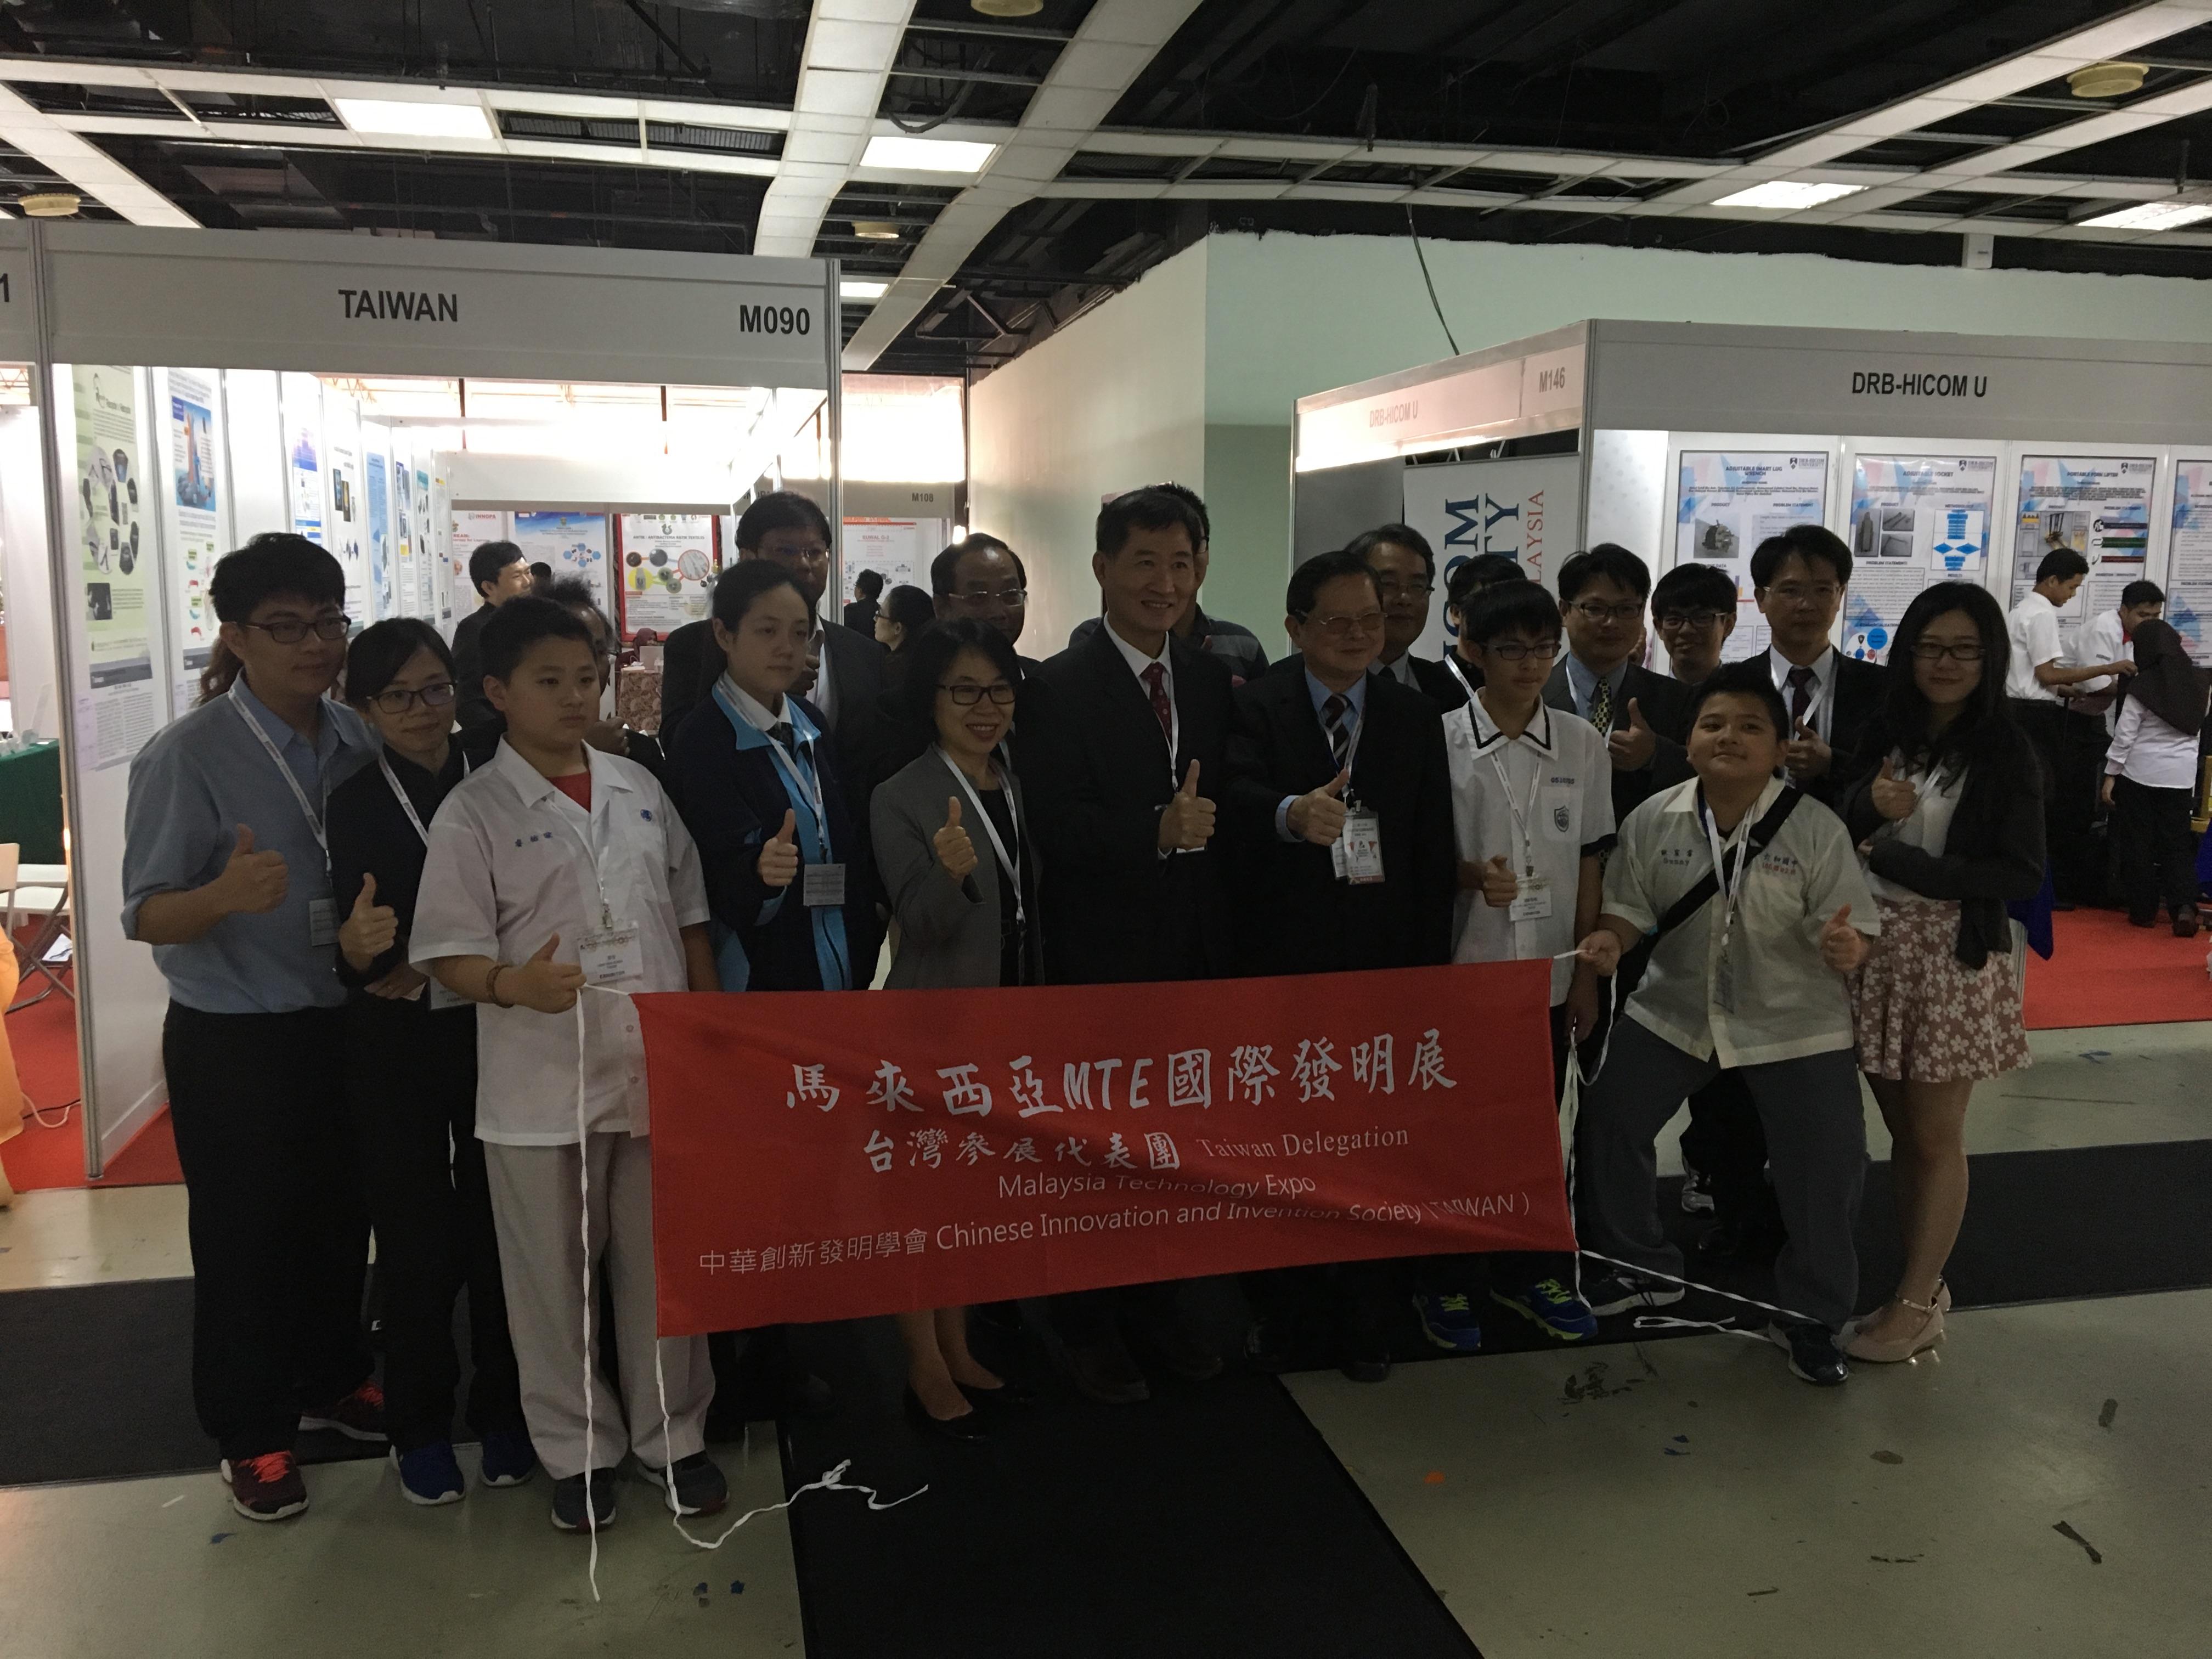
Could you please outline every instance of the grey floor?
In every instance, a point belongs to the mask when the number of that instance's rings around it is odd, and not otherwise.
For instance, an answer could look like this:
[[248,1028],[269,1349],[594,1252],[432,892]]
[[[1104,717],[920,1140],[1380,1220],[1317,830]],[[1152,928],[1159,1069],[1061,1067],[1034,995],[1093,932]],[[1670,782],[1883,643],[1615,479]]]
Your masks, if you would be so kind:
[[[1847,1389],[1817,1393],[1790,1380],[1776,1350],[1737,1336],[1408,1367],[1382,1388],[1357,1388],[1326,1373],[1291,1380],[1292,1392],[1489,1659],[1581,1653],[1660,1659],[1674,1655],[2203,1656],[2212,1652],[2212,1580],[2202,1569],[2212,1466],[2212,1394],[2201,1360],[2212,1340],[2212,1291],[1961,1313],[1940,1352],[1905,1368],[1862,1367]],[[94,1656],[515,1656],[711,1653],[741,1659],[804,1651],[788,1526],[781,1511],[759,1515],[714,1553],[685,1542],[643,1486],[627,1488],[622,1523],[605,1540],[593,1602],[583,1544],[547,1526],[544,1485],[427,1511],[404,1504],[387,1466],[368,1462],[309,1470],[315,1508],[295,1523],[257,1527],[233,1516],[212,1474],[0,1491],[0,1654],[12,1659]],[[2177,1025],[2036,1034],[2036,1066],[1977,1096],[1969,1138],[1978,1152],[2212,1138],[2203,1070],[2212,1026]],[[0,1290],[186,1273],[180,1188],[28,1194],[0,1216]],[[741,1510],[781,1500],[778,1461],[766,1443],[726,1458]],[[860,1501],[818,1492],[804,1504]]]

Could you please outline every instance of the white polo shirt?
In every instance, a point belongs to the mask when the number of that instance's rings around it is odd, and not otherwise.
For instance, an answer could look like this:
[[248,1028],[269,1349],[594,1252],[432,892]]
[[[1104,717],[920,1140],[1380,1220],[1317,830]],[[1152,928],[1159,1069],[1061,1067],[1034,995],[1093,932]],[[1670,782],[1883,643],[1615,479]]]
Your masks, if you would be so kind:
[[[424,970],[437,957],[479,954],[520,965],[557,933],[556,961],[576,963],[580,935],[600,928],[603,906],[617,924],[639,926],[642,974],[621,991],[682,991],[690,988],[679,928],[709,920],[701,861],[693,840],[648,771],[632,762],[586,747],[592,803],[588,815],[502,739],[494,758],[453,788],[433,820],[410,944],[410,961]],[[478,1139],[510,1146],[561,1146],[578,1141],[576,1017],[485,1005],[477,1009]],[[629,1000],[589,990],[583,994],[586,1035],[584,1118],[587,1133],[648,1133],[642,1038]]]
[[[1492,907],[1479,890],[1457,894],[1454,961],[1462,963],[1543,959],[1576,948],[1575,902],[1582,857],[1611,842],[1614,829],[1611,790],[1612,768],[1605,738],[1588,720],[1544,704],[1519,738],[1504,738],[1478,696],[1443,716],[1458,857],[1478,866],[1502,854],[1520,874],[1532,856],[1537,874],[1550,883],[1551,915],[1540,920],[1513,922],[1509,909]],[[1552,1000],[1554,1006],[1566,999],[1574,963],[1555,960],[1552,965]],[[1530,833],[1525,842],[1513,814],[1517,802]]]
[[[1723,1069],[1853,1048],[1855,1039],[1845,980],[1821,960],[1819,941],[1826,921],[1843,905],[1850,905],[1850,924],[1864,935],[1878,935],[1880,920],[1848,833],[1836,815],[1816,799],[1802,799],[1774,840],[1745,874],[1728,945],[1735,990],[1733,1013],[1720,1007],[1714,995],[1714,972],[1720,953],[1723,896],[1717,895],[1661,941],[1627,1006],[1628,1016],[1694,1058],[1717,1057]],[[1674,902],[1714,868],[1710,842],[1698,806],[1700,785],[1693,779],[1649,799],[1628,816],[1607,868],[1603,910],[1649,933]],[[1790,785],[1771,780],[1747,815],[1756,823]]]
[[2043,594],[2031,590],[2008,614],[2007,623],[2011,653],[2005,692],[2013,698],[2058,703],[2065,701],[2057,690],[2041,684],[2034,674],[2038,665],[2063,661],[2065,654],[2059,629],[2057,609]]

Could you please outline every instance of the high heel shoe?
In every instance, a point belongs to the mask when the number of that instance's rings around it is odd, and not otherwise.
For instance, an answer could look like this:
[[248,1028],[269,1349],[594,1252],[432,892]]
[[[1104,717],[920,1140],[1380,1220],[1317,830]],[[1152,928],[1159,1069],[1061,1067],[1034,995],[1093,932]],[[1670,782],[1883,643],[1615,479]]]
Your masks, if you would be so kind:
[[997,1407],[1020,1409],[1036,1406],[1039,1397],[1033,1387],[1007,1376],[994,1389],[956,1383],[963,1394],[973,1405],[984,1409]]
[[938,1419],[931,1413],[910,1385],[904,1392],[904,1413],[910,1425],[923,1433],[961,1443],[981,1443],[989,1437],[981,1411],[975,1409],[951,1419]]
[[1900,1296],[1893,1299],[1893,1304],[1922,1316],[1920,1322],[1907,1336],[1888,1339],[1872,1339],[1866,1332],[1879,1316],[1879,1313],[1852,1329],[1843,1350],[1851,1358],[1877,1364],[1903,1363],[1942,1342],[1945,1334],[1945,1316],[1942,1308],[1936,1303],[1922,1304]]

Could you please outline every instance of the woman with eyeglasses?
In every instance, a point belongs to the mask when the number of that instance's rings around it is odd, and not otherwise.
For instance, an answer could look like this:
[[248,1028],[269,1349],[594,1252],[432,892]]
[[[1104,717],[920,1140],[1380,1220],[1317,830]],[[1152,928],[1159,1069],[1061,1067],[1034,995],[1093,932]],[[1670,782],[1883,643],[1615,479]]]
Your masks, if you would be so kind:
[[[886,987],[895,989],[1017,986],[1041,981],[1041,953],[1037,917],[1038,859],[1005,741],[1013,728],[1022,679],[1018,657],[1003,635],[983,622],[962,617],[927,629],[913,641],[898,714],[920,755],[877,788],[871,806],[873,848],[898,933]],[[908,1356],[907,1415],[921,1431],[964,1442],[985,1438],[988,1420],[977,1408],[1028,1398],[976,1360],[968,1347],[968,1310],[948,1307],[897,1317]]]
[[376,1235],[384,1320],[386,1424],[403,1495],[419,1505],[458,1502],[466,1490],[452,1442],[459,1367],[452,1335],[455,1297],[467,1288],[473,1376],[465,1415],[483,1442],[482,1482],[501,1487],[527,1480],[537,1462],[524,1424],[481,1143],[476,1138],[476,1016],[472,1005],[453,999],[408,963],[406,948],[430,825],[446,797],[470,769],[453,732],[458,700],[453,658],[434,628],[419,619],[389,619],[363,630],[347,653],[345,696],[382,742],[377,758],[331,794],[329,823],[340,977],[348,989],[344,1073],[368,1208]]
[[1975,1083],[2028,1065],[2014,932],[2004,906],[2038,892],[2045,866],[2042,772],[2034,750],[2011,717],[2004,690],[2010,653],[2005,617],[1994,598],[1972,582],[1942,582],[1923,591],[1905,611],[1887,663],[1884,707],[1860,752],[1880,763],[1843,795],[1842,809],[1880,908],[1881,933],[1850,984],[1859,1058],[1893,1139],[1892,1172],[1905,1262],[1893,1296],[1879,1311],[1847,1327],[1844,1352],[1855,1359],[1902,1362],[1942,1341],[1950,1297],[1942,1275],[1962,1222],[1968,1190],[1964,1120]]

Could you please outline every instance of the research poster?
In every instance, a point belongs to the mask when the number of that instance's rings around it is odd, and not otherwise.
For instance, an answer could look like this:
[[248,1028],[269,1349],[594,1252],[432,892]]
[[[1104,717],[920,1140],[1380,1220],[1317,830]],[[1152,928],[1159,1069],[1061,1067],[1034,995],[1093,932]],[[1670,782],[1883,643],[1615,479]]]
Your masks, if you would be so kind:
[[606,514],[562,511],[516,512],[513,516],[512,538],[530,562],[549,564],[556,579],[579,577],[589,585],[600,608],[612,617],[615,606],[608,571],[609,526]]
[[168,563],[173,623],[170,656],[173,683],[172,708],[180,712],[197,699],[198,679],[211,657],[217,626],[207,593],[213,567],[224,548],[216,457],[220,451],[220,400],[214,371],[167,370],[169,462],[167,484],[171,556]]
[[2016,605],[2034,585],[2036,569],[2047,552],[2063,546],[2084,556],[2090,567],[2088,579],[2059,615],[2061,635],[2068,643],[2086,618],[2116,605],[2122,588],[2147,574],[2151,502],[2157,465],[2154,458],[2030,456],[2022,457],[2018,513],[2014,530],[2010,603]]
[[425,593],[425,617],[434,621],[450,638],[457,592],[470,610],[477,608],[475,596],[463,573],[457,580],[453,562],[455,555],[450,522],[447,526],[447,534],[441,538],[433,513],[433,479],[427,466],[418,464],[413,467],[413,501],[410,519],[418,544]]
[[391,532],[401,615],[419,618],[434,616],[434,604],[426,605],[426,565],[420,556],[414,532],[411,508],[412,471],[408,450],[397,434],[387,434],[391,444],[387,453],[390,483]]
[[486,542],[509,538],[510,528],[506,513],[489,510],[460,510],[451,513],[450,557],[453,574],[452,592],[463,597],[464,613],[473,611],[482,603],[470,582],[468,573],[469,561],[476,548]]
[[326,402],[325,435],[328,483],[328,514],[325,544],[339,560],[347,578],[346,611],[356,631],[388,614],[371,565],[361,471],[360,429],[350,401],[332,398]]
[[137,372],[131,368],[78,365],[72,369],[78,561],[82,574],[84,672],[76,702],[79,763],[100,770],[129,762],[161,723],[162,714],[153,656],[155,538],[139,463]]
[[950,541],[950,526],[942,519],[848,519],[844,520],[840,556],[840,585],[837,592],[825,597],[824,611],[833,618],[842,617],[843,605],[854,599],[854,581],[862,570],[874,570],[883,577],[885,591],[903,584],[927,590],[929,564]]
[[1575,456],[1553,456],[1409,467],[1402,474],[1403,521],[1425,536],[1437,556],[1437,568],[1428,626],[1412,648],[1417,655],[1440,659],[1450,635],[1444,592],[1451,571],[1472,557],[1491,552],[1518,561],[1530,577],[1556,593],[1558,565],[1572,551],[1580,486],[1580,462]]
[[2187,642],[2198,664],[2212,664],[2212,459],[2184,459],[2177,461],[2166,591],[2168,596],[2164,615]]
[[1884,660],[1905,611],[1926,585],[1940,580],[1982,580],[1986,568],[1997,463],[1995,456],[1859,455],[1855,463],[1849,541],[1855,569],[1844,605],[1844,651],[1875,663]]
[[618,518],[622,577],[621,631],[629,641],[647,629],[663,640],[678,627],[708,617],[715,569],[714,514],[624,514]]
[[312,375],[288,372],[282,375],[281,403],[283,441],[286,447],[288,503],[293,532],[320,545],[328,545],[325,525],[326,508],[320,383]]
[[1749,558],[1760,543],[1796,524],[1819,524],[1824,520],[1828,458],[1825,453],[1685,451],[1680,453],[1676,508],[1677,536],[1675,563],[1700,562],[1723,568],[1736,580],[1738,589],[1738,624],[1723,645],[1723,659],[1735,661],[1765,651],[1769,642],[1768,629],[1752,597]]
[[373,449],[365,455],[363,515],[372,591],[379,595],[378,619],[402,615],[397,568],[391,544],[391,531],[388,458],[380,449]]

